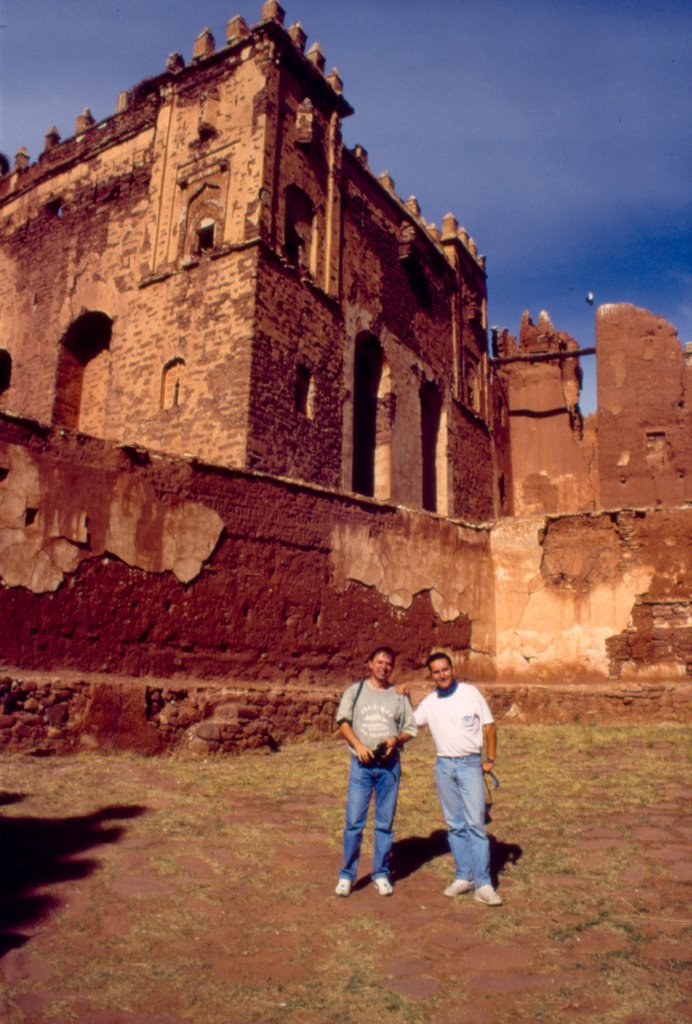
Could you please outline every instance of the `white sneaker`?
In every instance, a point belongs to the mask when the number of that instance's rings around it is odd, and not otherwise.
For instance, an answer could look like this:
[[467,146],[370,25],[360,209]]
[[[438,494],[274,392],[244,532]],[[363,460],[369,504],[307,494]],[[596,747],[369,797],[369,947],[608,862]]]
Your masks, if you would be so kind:
[[474,887],[472,881],[456,878],[444,891],[444,895],[448,897],[455,897],[459,895],[473,891]]
[[490,906],[495,906],[502,905],[502,899],[495,891],[491,885],[485,884],[474,891],[474,900]]
[[345,877],[339,877],[334,893],[336,896],[343,897],[350,897],[352,885],[351,880]]
[[394,891],[393,887],[387,877],[381,876],[372,880],[377,890],[379,895],[384,896],[391,896]]

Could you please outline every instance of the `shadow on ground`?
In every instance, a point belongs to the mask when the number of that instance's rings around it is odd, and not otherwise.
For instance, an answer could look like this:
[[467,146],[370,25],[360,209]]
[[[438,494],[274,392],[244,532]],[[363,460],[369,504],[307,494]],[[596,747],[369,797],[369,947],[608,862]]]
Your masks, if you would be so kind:
[[[138,805],[113,805],[86,815],[60,819],[0,816],[0,876],[3,882],[0,897],[0,957],[26,943],[30,937],[19,930],[37,923],[61,903],[55,895],[36,892],[48,885],[87,877],[98,868],[97,859],[73,859],[83,852],[99,845],[117,842],[126,830],[120,826],[103,827],[105,822],[132,818],[144,813],[145,807]],[[0,805],[19,803],[25,798],[22,794],[0,792]]]
[[[392,880],[400,881],[414,873],[438,857],[448,854],[449,850],[446,830],[438,829],[426,837],[413,836],[394,842],[392,854]],[[490,866],[493,882],[496,886],[499,878],[508,863],[516,864],[522,855],[522,849],[519,845],[500,841],[493,835],[489,833],[490,851]]]
[[517,844],[506,843],[499,840],[491,833],[488,837],[490,842],[490,871],[493,883],[496,887],[498,883],[498,877],[502,874],[508,863],[515,864],[519,861],[523,852],[522,847]]
[[[435,859],[448,854],[449,850],[446,830],[438,829],[426,836],[412,836],[395,841],[392,849],[391,878],[393,882],[399,882],[413,874]],[[523,852],[520,845],[500,841],[491,833],[488,837],[490,844],[490,867],[493,884],[497,886],[498,880],[508,863],[516,864],[521,857]],[[364,888],[371,882],[371,876],[367,875],[358,880],[354,887],[354,891]]]
[[433,860],[449,852],[446,830],[439,829],[434,831],[428,837],[418,836],[411,836],[397,841],[393,844],[391,871],[392,879],[399,881],[408,877]]

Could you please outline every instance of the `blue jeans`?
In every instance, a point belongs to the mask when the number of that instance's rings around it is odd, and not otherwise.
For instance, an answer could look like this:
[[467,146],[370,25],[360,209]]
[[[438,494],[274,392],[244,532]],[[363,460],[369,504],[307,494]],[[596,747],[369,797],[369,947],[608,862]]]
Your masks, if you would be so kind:
[[449,828],[448,842],[456,864],[456,878],[473,881],[475,889],[491,883],[489,864],[490,857],[489,842],[485,828],[485,795],[480,753],[461,757],[438,757],[435,766],[435,782],[444,818]]
[[388,876],[392,845],[394,836],[393,825],[397,802],[400,777],[400,764],[398,756],[391,765],[366,766],[360,763],[356,757],[352,756],[349,777],[343,841],[343,866],[338,876],[355,882],[363,834],[373,791],[375,798],[373,866],[371,874],[373,879]]

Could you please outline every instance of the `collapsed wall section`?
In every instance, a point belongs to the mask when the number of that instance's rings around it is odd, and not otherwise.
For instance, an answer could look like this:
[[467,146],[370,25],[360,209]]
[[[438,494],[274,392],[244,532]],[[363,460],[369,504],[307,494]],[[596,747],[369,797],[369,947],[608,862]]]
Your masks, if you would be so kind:
[[468,528],[426,515],[275,479],[147,453],[66,432],[40,430],[33,425],[3,417],[2,424],[0,499],[0,611],[5,627],[0,635],[0,657],[3,663],[29,669],[65,669],[121,675],[314,682],[335,674],[344,681],[361,671],[368,652],[377,641],[391,643],[400,653],[401,673],[417,671],[431,646],[444,646],[464,658],[476,632],[482,649],[491,637],[492,588],[488,574],[487,531]]
[[692,507],[500,520],[492,527],[472,527],[432,515],[274,478],[158,455],[2,416],[0,422],[0,607],[4,627],[0,635],[0,659],[25,669],[62,669],[120,674],[294,681],[309,685],[332,673],[357,674],[374,642],[390,642],[400,653],[400,671],[415,675],[432,647],[444,646],[455,655],[460,671],[476,679],[529,680],[686,679],[692,672],[689,566]]
[[460,675],[481,683],[501,716],[539,721],[632,714],[685,716],[692,673],[692,605],[687,576],[692,509],[684,508],[503,520],[491,527],[477,527],[293,482],[156,454],[0,415],[0,705],[0,744],[71,750],[76,744],[117,745],[155,752],[182,743],[201,751],[246,749],[331,731],[335,697],[361,671],[374,644],[388,642],[399,651],[398,677],[420,684],[424,659],[433,647],[450,651]]
[[689,682],[692,678],[692,598],[689,575],[692,529],[692,507],[684,507],[549,517],[538,516],[499,521],[494,527],[491,540],[496,601],[497,649],[497,678],[584,682],[617,679],[640,681],[663,680]]

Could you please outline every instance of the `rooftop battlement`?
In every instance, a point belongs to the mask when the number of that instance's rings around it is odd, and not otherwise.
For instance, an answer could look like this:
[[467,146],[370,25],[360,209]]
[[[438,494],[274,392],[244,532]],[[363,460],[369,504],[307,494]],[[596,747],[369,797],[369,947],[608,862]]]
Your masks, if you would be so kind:
[[[202,70],[220,65],[228,69],[251,58],[255,49],[269,40],[280,50],[278,58],[290,62],[294,71],[304,77],[313,99],[318,99],[329,112],[335,111],[341,120],[355,112],[343,95],[344,84],[337,67],[326,73],[326,55],[317,40],[306,49],[308,37],[300,22],[284,28],[285,10],[276,0],[268,0],[262,5],[260,21],[250,26],[242,16],[236,14],[227,21],[225,44],[218,48],[212,30],[206,26],[193,41],[191,58],[188,63],[181,52],[170,53],[162,72],[142,80],[133,87],[118,94],[115,112],[100,120],[95,119],[88,106],[76,115],[73,134],[63,139],[55,124],[46,131],[43,150],[34,163],[26,146],[19,147],[12,163],[8,160],[0,164],[0,203],[31,188],[45,176],[75,159],[82,159],[113,144],[132,125],[136,131],[143,122],[154,119],[157,110],[171,89],[181,89]],[[460,259],[471,259],[481,270],[485,271],[485,257],[479,254],[474,240],[450,212],[444,216],[442,232],[435,224],[424,221],[415,196],[404,200],[396,193],[394,181],[387,170],[377,175],[368,166],[366,150],[357,144],[354,153],[364,172],[370,175],[396,200],[405,216],[410,214],[416,227],[453,263],[455,258],[449,243],[458,240],[462,247]]]

